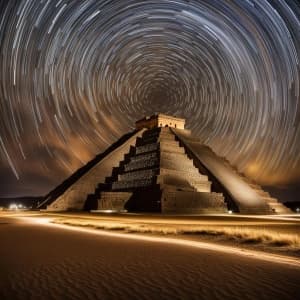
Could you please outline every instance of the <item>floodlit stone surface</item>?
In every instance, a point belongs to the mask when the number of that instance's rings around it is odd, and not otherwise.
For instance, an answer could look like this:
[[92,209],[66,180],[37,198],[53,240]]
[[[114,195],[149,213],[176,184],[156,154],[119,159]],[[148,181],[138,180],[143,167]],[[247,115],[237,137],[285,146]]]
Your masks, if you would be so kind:
[[161,114],[155,114],[157,115],[148,116],[136,122],[136,129],[140,130],[140,129],[144,128],[153,129],[151,128],[164,127],[171,127],[175,128],[184,129],[185,123],[185,119],[180,118],[172,116]]

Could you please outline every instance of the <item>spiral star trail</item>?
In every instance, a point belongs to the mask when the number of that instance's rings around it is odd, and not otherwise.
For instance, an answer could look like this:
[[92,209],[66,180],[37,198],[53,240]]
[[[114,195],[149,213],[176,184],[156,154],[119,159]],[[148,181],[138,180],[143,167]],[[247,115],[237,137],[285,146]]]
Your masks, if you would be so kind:
[[88,0],[82,1],[60,0],[0,0],[0,94],[1,116],[0,123],[1,195],[44,194],[98,153],[102,151],[123,134],[133,129],[134,121],[144,116],[159,112],[187,118],[187,127],[217,153],[227,158],[242,171],[262,184],[271,185],[286,185],[300,182],[300,103],[299,99],[300,79],[300,6],[297,0],[199,0],[195,1],[173,0]]

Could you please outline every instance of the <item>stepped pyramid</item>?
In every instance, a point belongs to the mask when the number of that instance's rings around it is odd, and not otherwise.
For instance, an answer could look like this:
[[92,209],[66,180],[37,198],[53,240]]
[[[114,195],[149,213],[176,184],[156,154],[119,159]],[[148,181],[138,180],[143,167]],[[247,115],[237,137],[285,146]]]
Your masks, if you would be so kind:
[[136,130],[120,139],[110,150],[73,174],[70,179],[66,181],[47,195],[40,207],[49,210],[90,210],[177,213],[223,213],[229,210],[242,213],[257,214],[290,213],[289,209],[272,197],[259,186],[240,173],[224,158],[218,156],[208,147],[195,138],[189,130],[184,129],[185,119],[159,114],[136,121]]
[[113,169],[112,176],[106,178],[106,182],[98,187],[95,194],[89,197],[98,199],[98,209],[107,210],[120,210],[124,209],[132,211],[175,212],[189,213],[214,212],[224,212],[228,210],[224,200],[223,194],[211,192],[211,183],[206,175],[200,174],[198,169],[193,165],[193,161],[188,158],[183,147],[180,147],[179,142],[175,140],[175,136],[167,127],[148,130],[143,133],[142,137],[137,139],[136,144],[118,167]]

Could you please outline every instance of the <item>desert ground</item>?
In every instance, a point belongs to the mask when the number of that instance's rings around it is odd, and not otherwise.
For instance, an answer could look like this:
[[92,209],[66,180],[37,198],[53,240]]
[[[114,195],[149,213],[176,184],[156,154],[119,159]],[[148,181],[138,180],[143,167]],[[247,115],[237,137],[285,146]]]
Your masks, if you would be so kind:
[[[255,249],[240,247],[240,243],[226,243],[224,238],[216,242],[209,238],[181,235],[183,229],[199,227],[211,228],[215,225],[220,228],[242,226],[258,229],[265,228],[266,232],[295,235],[299,235],[299,219],[295,217],[273,219],[217,216],[207,217],[181,217],[167,216],[163,218],[155,216],[135,216],[68,214],[22,213],[12,213],[0,212],[0,299],[220,299],[297,299],[300,291],[300,261],[297,255],[276,254],[266,251],[262,252]],[[296,246],[277,243],[279,248]],[[168,228],[165,233],[157,228]],[[174,235],[171,229],[181,233]],[[142,231],[138,229],[152,229]],[[75,224],[74,219],[79,221]]]

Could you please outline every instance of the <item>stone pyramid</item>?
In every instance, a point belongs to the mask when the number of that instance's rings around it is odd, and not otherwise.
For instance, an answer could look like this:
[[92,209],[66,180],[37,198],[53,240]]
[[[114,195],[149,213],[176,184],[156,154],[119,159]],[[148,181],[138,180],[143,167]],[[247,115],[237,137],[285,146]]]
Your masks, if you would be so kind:
[[136,131],[123,137],[108,151],[103,155],[96,158],[71,176],[71,178],[49,193],[40,207],[49,210],[88,210],[144,212],[181,213],[190,213],[194,214],[205,213],[223,213],[230,210],[235,212],[257,214],[290,213],[289,209],[272,197],[259,186],[241,174],[224,158],[218,156],[208,147],[195,138],[189,130],[184,129],[184,119],[159,114],[136,121]]
[[193,161],[188,158],[183,147],[180,147],[179,142],[175,140],[175,135],[167,127],[148,130],[143,133],[142,137],[137,139],[136,145],[124,159],[117,168],[113,169],[112,176],[106,178],[106,182],[100,185],[94,196],[98,200],[97,207],[101,210],[121,210],[151,212],[195,213],[218,212],[223,212],[227,211],[227,206],[221,193],[211,192],[211,183],[206,175],[201,174],[197,168],[193,165]]

